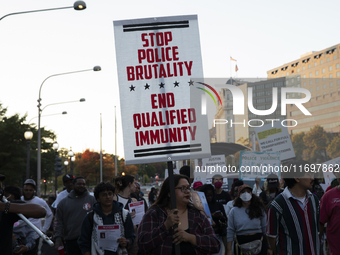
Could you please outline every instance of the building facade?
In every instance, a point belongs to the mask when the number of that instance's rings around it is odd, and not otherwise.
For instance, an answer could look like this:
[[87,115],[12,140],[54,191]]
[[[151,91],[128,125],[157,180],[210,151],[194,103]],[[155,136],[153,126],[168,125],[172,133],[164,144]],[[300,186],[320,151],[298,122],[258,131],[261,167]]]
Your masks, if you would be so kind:
[[299,87],[307,89],[311,92],[311,100],[303,105],[312,115],[305,115],[294,105],[287,105],[287,118],[296,120],[298,124],[294,127],[288,128],[290,133],[308,132],[310,128],[316,125],[321,125],[327,132],[340,133],[340,53],[340,43],[331,47],[315,52],[315,51],[302,55],[301,58],[288,63],[268,71],[266,76],[270,79],[282,77],[287,77],[287,86]]

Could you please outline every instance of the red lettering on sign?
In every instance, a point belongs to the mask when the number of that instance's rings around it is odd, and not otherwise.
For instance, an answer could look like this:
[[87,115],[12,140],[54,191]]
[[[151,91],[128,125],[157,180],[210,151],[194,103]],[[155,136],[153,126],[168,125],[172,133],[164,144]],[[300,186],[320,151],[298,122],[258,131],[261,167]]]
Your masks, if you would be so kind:
[[150,33],[142,33],[141,36],[141,40],[145,43],[141,46],[146,47],[150,47],[148,46],[154,47],[155,45],[157,46],[161,46],[168,45],[172,40],[172,32],[170,31],[166,32]]
[[132,66],[128,66],[127,69],[127,77],[128,81],[130,81],[135,80],[134,69],[134,67]]

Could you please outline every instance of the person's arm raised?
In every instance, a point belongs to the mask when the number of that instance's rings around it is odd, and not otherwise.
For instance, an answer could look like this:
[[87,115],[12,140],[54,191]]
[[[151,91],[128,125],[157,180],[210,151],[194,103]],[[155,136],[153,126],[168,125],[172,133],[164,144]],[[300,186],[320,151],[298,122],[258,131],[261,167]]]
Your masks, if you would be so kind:
[[[9,213],[16,213],[16,214],[20,213],[24,215],[25,217],[30,218],[40,218],[45,217],[46,213],[46,209],[41,206],[36,204],[22,204],[10,203],[8,210]],[[7,203],[0,202],[0,211],[5,211],[6,205]]]

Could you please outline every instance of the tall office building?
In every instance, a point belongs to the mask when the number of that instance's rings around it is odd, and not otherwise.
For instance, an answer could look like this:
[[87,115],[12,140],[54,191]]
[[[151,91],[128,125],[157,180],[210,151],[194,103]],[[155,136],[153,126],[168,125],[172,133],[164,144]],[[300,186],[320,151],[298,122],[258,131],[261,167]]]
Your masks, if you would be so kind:
[[297,120],[297,126],[288,128],[290,133],[308,132],[310,128],[316,125],[321,125],[327,132],[340,133],[340,53],[340,44],[338,44],[320,51],[315,51],[304,54],[298,59],[273,69],[266,72],[269,79],[283,77],[287,77],[287,86],[299,87],[307,89],[311,92],[311,100],[303,105],[312,115],[305,115],[294,105],[287,105],[287,118]]
[[[286,82],[286,78],[279,78],[277,79],[263,80],[252,82],[237,81],[234,85],[241,89],[244,96],[244,114],[240,115],[233,115],[233,102],[232,93],[227,89],[222,89],[220,94],[224,106],[218,105],[215,119],[227,120],[227,124],[216,124],[216,140],[219,142],[236,142],[240,139],[251,139],[255,126],[261,126],[267,124],[272,123],[272,120],[281,121],[287,117],[281,115],[281,88],[285,86]],[[276,107],[275,111],[272,114],[263,116],[257,115],[250,111],[248,105],[248,98],[249,88],[253,89],[251,95],[253,107],[257,110],[267,110]],[[277,105],[273,105],[273,88],[277,88]]]

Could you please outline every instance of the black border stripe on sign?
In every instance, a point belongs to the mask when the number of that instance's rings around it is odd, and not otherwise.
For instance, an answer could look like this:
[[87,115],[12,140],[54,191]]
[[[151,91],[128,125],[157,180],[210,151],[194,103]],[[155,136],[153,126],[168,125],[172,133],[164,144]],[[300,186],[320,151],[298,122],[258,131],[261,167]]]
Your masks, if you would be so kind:
[[134,154],[135,153],[147,152],[152,151],[167,150],[176,149],[186,148],[199,147],[202,145],[200,144],[188,144],[190,145],[173,146],[159,147],[155,148],[143,149],[138,150],[134,150]]
[[123,25],[123,28],[140,27],[143,26],[148,26],[163,25],[167,25],[184,24],[189,24],[189,21],[187,20],[183,20],[185,21],[177,21],[161,22],[155,22],[149,23],[135,24],[127,25]]
[[155,30],[169,29],[180,28],[185,28],[190,26],[188,25],[181,25],[179,26],[170,26],[154,27],[141,28],[129,29],[123,29],[123,32],[131,32],[138,31]]
[[123,32],[143,31],[144,30],[157,30],[175,28],[184,28],[189,27],[189,22],[188,20],[186,21],[181,21],[165,22],[145,23],[141,24],[127,25],[123,25]]
[[138,157],[145,157],[158,155],[171,154],[181,153],[194,152],[202,151],[201,147],[196,149],[189,149],[183,150],[167,151],[153,152],[149,153],[137,154],[133,155],[137,158]]

